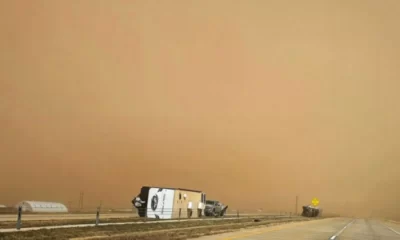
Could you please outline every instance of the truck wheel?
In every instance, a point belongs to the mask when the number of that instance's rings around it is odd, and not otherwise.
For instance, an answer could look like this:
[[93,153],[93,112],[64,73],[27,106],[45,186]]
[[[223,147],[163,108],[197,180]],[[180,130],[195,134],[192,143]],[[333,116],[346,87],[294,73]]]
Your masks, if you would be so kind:
[[212,214],[214,217],[218,217],[218,214],[215,209],[213,209]]

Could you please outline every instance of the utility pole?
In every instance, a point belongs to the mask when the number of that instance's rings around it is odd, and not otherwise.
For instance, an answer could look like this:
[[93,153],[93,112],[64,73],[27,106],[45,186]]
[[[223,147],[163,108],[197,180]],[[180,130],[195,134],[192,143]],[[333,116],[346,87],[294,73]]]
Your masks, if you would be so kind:
[[84,193],[82,190],[80,193],[79,202],[78,206],[81,212],[83,209],[83,201]]
[[296,202],[295,211],[295,215],[299,214],[298,213],[297,211],[298,209],[298,196],[296,196]]
[[78,193],[80,194],[79,197],[77,209],[77,211],[80,211],[81,205],[82,196],[82,192]]
[[84,197],[84,192],[82,192],[82,196],[81,207],[82,212],[83,211],[83,207]]
[[72,201],[68,201],[68,207],[70,209],[68,209],[70,213],[72,210]]

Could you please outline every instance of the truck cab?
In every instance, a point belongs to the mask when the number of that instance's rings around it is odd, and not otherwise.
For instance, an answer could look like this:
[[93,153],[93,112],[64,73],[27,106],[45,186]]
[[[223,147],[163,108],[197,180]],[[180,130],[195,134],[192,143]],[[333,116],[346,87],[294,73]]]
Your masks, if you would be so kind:
[[205,212],[205,216],[215,216],[213,217],[223,216],[225,213],[228,207],[229,206],[224,206],[221,202],[214,200],[206,200],[206,204],[204,212]]

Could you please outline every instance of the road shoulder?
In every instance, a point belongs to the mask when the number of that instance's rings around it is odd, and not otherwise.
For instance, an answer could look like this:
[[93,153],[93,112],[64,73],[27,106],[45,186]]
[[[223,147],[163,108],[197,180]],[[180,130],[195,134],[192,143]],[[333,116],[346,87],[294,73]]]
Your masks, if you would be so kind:
[[297,222],[281,223],[272,224],[268,226],[260,226],[251,228],[241,229],[237,231],[233,231],[228,233],[219,234],[207,236],[196,238],[198,240],[204,240],[227,239],[235,239],[254,236],[269,232],[278,231],[299,226],[310,224],[312,224],[316,221],[322,222],[323,221],[327,221],[331,220],[331,218],[328,218],[324,219],[313,219],[313,220]]

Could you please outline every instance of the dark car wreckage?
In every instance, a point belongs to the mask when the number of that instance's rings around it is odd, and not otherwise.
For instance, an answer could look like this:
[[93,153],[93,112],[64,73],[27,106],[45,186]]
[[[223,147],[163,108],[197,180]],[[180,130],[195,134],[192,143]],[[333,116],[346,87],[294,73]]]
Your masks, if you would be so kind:
[[307,217],[317,217],[321,215],[322,211],[323,210],[317,207],[309,206],[303,206],[303,209],[302,216]]
[[219,201],[211,200],[206,200],[206,203],[204,211],[204,215],[206,216],[217,217],[224,216],[227,210],[228,206],[226,206],[220,202]]

